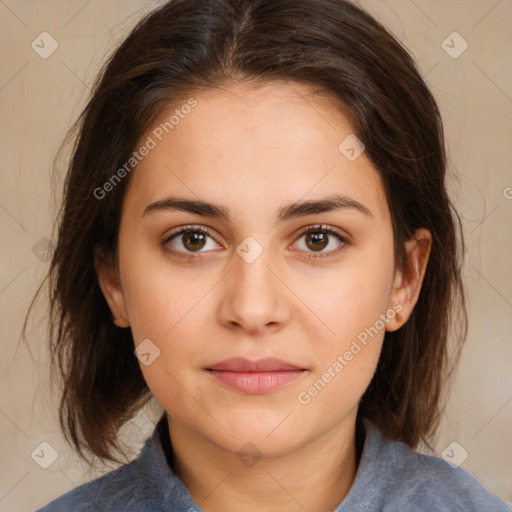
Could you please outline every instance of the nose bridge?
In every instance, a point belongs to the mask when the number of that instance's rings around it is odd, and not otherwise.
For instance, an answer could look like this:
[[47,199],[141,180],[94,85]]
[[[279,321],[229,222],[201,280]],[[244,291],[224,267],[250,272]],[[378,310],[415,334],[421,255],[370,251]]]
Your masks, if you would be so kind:
[[236,323],[249,330],[259,330],[269,324],[281,323],[285,320],[287,308],[282,293],[282,285],[279,280],[274,274],[276,265],[274,256],[270,248],[252,237],[247,237],[236,249],[236,254],[233,254],[233,268],[230,274],[226,291],[223,298],[222,313],[223,319],[231,323]]
[[236,256],[234,256],[233,289],[237,296],[246,299],[251,299],[255,301],[263,300],[275,297],[275,278],[270,271],[268,267],[272,267],[273,254],[267,243],[264,247],[265,241],[260,242],[253,237],[246,237],[239,245],[236,249]]

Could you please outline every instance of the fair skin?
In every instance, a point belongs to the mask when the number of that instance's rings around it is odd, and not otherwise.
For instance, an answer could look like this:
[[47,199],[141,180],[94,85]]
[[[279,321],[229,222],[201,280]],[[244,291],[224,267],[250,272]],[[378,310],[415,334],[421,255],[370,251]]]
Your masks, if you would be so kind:
[[[408,264],[403,271],[395,268],[391,219],[380,176],[364,154],[350,162],[337,147],[353,130],[347,118],[328,101],[303,84],[272,83],[258,89],[238,83],[194,95],[199,104],[138,163],[125,194],[120,227],[118,269],[104,261],[95,261],[100,283],[118,327],[130,326],[136,346],[148,338],[160,351],[160,356],[141,368],[151,392],[167,411],[176,472],[201,508],[209,512],[306,510],[314,512],[333,510],[348,493],[357,472],[355,425],[358,403],[375,372],[385,332],[399,329],[408,318],[418,298],[431,245],[431,234],[422,228],[406,245]],[[298,379],[266,394],[250,394],[228,388],[212,378],[206,367],[235,355],[256,360],[270,355],[306,368]],[[378,324],[379,316],[399,304],[401,319],[392,318],[307,405],[299,402],[297,396],[311,387],[365,329]],[[367,207],[371,216],[351,207],[277,220],[279,208],[300,201],[318,200],[340,193]],[[226,220],[168,208],[143,212],[148,205],[171,196],[214,203],[230,211]],[[331,233],[322,247],[302,234],[303,229],[323,223],[349,241],[346,245]],[[256,240],[263,252],[249,264],[235,249],[249,236]],[[253,465],[243,464],[237,452],[250,442],[262,457]],[[198,225],[211,230],[202,246],[194,251]],[[173,105],[141,139],[140,143],[180,105]],[[192,225],[191,234],[177,236],[161,245],[181,226]]]

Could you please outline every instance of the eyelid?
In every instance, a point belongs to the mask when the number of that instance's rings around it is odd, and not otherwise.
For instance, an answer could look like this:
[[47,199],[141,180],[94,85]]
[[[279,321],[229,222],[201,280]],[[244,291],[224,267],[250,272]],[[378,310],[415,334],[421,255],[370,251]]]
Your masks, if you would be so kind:
[[164,241],[168,241],[171,238],[179,234],[182,234],[183,232],[196,231],[202,232],[207,234],[214,239],[213,232],[211,229],[203,225],[183,225],[171,231],[164,236]]
[[301,228],[296,236],[301,236],[310,232],[316,232],[318,231],[323,232],[327,232],[328,234],[332,234],[337,236],[345,242],[350,244],[350,236],[343,231],[343,232],[333,226],[326,224],[315,224],[304,227],[306,228]]

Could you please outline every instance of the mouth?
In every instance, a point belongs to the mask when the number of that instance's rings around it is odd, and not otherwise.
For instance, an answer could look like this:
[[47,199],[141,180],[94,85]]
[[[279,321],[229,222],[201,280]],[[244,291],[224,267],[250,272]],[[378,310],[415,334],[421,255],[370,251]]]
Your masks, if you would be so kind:
[[220,362],[206,369],[220,383],[232,389],[249,394],[260,394],[270,392],[296,380],[304,374],[308,372],[308,370],[288,362],[274,358],[267,358],[256,361],[252,361],[242,358],[234,358]]

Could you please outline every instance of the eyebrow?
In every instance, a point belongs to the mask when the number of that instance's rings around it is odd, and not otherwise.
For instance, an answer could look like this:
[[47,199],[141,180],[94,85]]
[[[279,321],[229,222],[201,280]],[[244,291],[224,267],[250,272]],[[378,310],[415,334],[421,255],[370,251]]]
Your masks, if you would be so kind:
[[[277,220],[281,222],[294,218],[338,210],[355,210],[373,219],[375,218],[374,214],[365,206],[361,203],[351,198],[344,195],[332,195],[320,199],[296,202],[279,208],[277,212]],[[168,197],[152,203],[146,206],[142,215],[143,217],[156,212],[171,210],[175,210],[182,211],[201,216],[215,218],[228,221],[230,217],[230,213],[229,209],[217,204],[199,200],[175,197]]]

